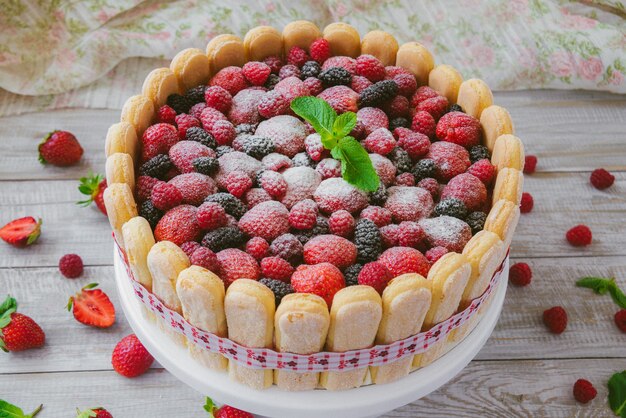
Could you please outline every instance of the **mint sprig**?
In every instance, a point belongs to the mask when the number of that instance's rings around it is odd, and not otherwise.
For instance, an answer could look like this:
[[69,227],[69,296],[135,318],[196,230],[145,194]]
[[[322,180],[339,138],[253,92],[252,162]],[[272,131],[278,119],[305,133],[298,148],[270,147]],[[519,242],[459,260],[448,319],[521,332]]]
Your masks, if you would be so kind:
[[309,122],[320,136],[322,145],[331,152],[332,157],[341,161],[342,176],[345,181],[362,190],[372,192],[378,189],[380,181],[368,153],[358,141],[349,135],[358,122],[355,112],[346,112],[338,116],[334,109],[324,100],[311,96],[295,98],[291,103],[291,109],[299,116]]
[[617,417],[626,418],[626,370],[619,373],[616,373],[609,379],[608,384],[609,393],[608,397],[609,405]]
[[616,283],[614,278],[589,277],[585,277],[576,282],[577,286],[591,289],[596,293],[602,295],[609,293],[617,305],[626,310],[626,296]]
[[29,414],[25,414],[22,409],[4,400],[0,399],[0,417],[5,418],[31,418],[38,414],[42,410],[43,405],[39,405],[34,411]]

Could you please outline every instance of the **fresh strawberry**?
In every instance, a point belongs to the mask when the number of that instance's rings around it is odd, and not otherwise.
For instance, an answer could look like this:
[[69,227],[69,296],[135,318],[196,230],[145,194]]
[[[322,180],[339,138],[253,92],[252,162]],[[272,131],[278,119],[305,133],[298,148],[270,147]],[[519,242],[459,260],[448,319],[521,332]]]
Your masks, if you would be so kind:
[[299,293],[313,293],[323,298],[326,302],[328,306],[331,306],[335,294],[340,290],[345,287],[345,281],[343,275],[339,269],[332,264],[324,262],[313,265],[300,265],[296,270],[292,276],[291,283],[295,291]]
[[84,411],[77,410],[77,414],[76,418],[113,418],[113,416],[105,409],[101,407],[97,407],[95,408],[91,408]]
[[219,408],[215,404],[208,396],[206,399],[206,403],[203,408],[208,412],[211,418],[253,418],[253,415],[247,412],[238,409],[231,406],[225,405]]
[[334,265],[340,269],[344,269],[355,263],[357,255],[357,249],[354,243],[345,238],[336,235],[328,234],[315,236],[304,245],[304,261],[308,264],[329,263]]
[[93,201],[104,215],[107,215],[106,209],[103,198],[103,194],[107,186],[106,178],[100,174],[96,174],[90,173],[88,176],[80,178],[80,183],[77,189],[83,194],[89,196],[89,198],[84,200],[78,201],[77,204],[85,207],[90,205]]
[[3,226],[0,230],[0,237],[6,242],[16,247],[21,248],[32,244],[40,237],[42,219],[36,220],[32,217],[24,217],[12,221]]
[[98,283],[91,283],[81,289],[81,291],[74,296],[70,297],[67,306],[68,311],[72,310],[74,317],[83,324],[100,328],[106,328],[111,326],[115,321],[115,308],[107,295],[100,289],[94,289]]
[[43,406],[41,403],[34,411],[29,414],[24,414],[23,410],[15,405],[13,405],[3,400],[0,400],[0,416],[3,417],[27,418],[31,418],[37,415],[41,410]]
[[47,135],[38,146],[39,154],[39,161],[43,164],[47,163],[58,166],[69,166],[78,162],[81,158],[83,154],[83,149],[74,135],[69,132],[56,130]]
[[17,301],[9,295],[0,306],[0,349],[6,352],[13,352],[42,347],[45,341],[45,333],[37,323],[28,316],[16,312],[17,308]]
[[146,372],[154,361],[154,359],[139,340],[135,334],[130,334],[118,342],[113,351],[112,356],[112,365],[115,371],[121,375],[130,378],[138,376]]

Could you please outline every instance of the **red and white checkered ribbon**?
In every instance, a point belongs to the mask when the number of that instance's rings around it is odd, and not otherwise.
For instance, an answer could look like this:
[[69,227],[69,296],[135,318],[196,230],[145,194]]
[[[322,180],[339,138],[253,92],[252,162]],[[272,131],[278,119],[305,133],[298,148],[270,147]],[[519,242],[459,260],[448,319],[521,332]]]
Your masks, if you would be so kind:
[[254,369],[282,369],[302,372],[343,371],[371,366],[379,366],[426,351],[431,346],[444,339],[455,329],[463,325],[478,313],[479,308],[497,286],[508,255],[493,276],[485,292],[479,297],[473,300],[467,308],[433,327],[429,330],[390,344],[374,346],[370,348],[340,352],[322,352],[306,355],[278,352],[264,348],[248,348],[233,341],[202,330],[190,324],[178,313],[168,308],[155,296],[134,279],[124,252],[116,245],[138,299],[152,312],[176,332],[184,335],[190,343],[214,353],[219,353],[230,360]]

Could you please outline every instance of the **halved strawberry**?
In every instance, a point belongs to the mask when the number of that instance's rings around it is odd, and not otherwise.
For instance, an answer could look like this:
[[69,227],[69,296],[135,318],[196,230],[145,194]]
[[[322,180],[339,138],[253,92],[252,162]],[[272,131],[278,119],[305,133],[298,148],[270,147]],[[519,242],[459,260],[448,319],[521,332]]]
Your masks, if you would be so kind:
[[80,322],[87,325],[102,328],[110,327],[115,321],[115,308],[107,295],[100,289],[93,289],[99,284],[95,283],[91,283],[82,288],[80,292],[69,298],[67,309],[72,311],[75,318]]
[[24,217],[12,221],[8,223],[0,229],[0,237],[6,242],[16,247],[25,247],[34,243],[39,238],[41,231],[41,219],[36,220],[32,217]]
[[107,215],[106,208],[104,204],[103,195],[105,188],[106,190],[107,184],[106,179],[100,174],[89,173],[88,176],[80,178],[80,183],[77,189],[83,194],[89,196],[89,198],[76,203],[82,206],[88,206],[93,202],[95,202],[97,206],[103,214]]
[[84,411],[77,410],[77,414],[76,418],[112,418],[112,415],[105,409],[101,407],[97,407],[95,408],[91,408]]

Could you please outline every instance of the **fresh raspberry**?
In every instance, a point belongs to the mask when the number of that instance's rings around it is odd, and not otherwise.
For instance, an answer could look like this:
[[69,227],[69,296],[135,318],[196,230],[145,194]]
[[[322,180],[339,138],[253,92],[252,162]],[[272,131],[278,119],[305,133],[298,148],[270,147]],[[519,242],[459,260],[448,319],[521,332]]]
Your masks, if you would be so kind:
[[419,103],[415,109],[418,111],[425,111],[431,114],[435,120],[439,120],[448,110],[449,104],[448,100],[442,96],[438,96],[431,98],[427,99]]
[[466,172],[478,178],[485,186],[489,186],[492,182],[495,176],[495,167],[491,163],[489,159],[481,159],[472,164]]
[[366,77],[369,81],[376,82],[385,79],[385,68],[381,61],[375,57],[371,55],[364,54],[359,56],[356,60],[356,66],[355,70],[357,75]]
[[266,118],[269,118],[280,115],[287,114],[289,110],[289,103],[282,94],[274,90],[268,92],[263,96],[259,102],[258,107],[258,111],[260,115]]
[[400,186],[415,186],[415,178],[413,174],[406,172],[408,173],[403,173],[397,176],[396,177],[395,181],[395,185]]
[[307,230],[313,228],[316,224],[318,212],[317,204],[312,199],[305,199],[295,204],[291,209],[289,215],[289,223],[293,228],[301,230]]
[[365,77],[361,76],[353,76],[351,81],[350,88],[356,92],[356,93],[360,93],[364,90],[372,85],[373,83]]
[[390,224],[380,228],[381,237],[381,241],[384,248],[394,247],[398,246],[398,239],[399,225],[395,224]]
[[146,372],[150,367],[154,360],[152,356],[137,338],[135,334],[130,334],[118,342],[115,347],[112,354],[112,366],[117,373],[128,378],[132,378],[140,375]]
[[236,132],[235,128],[232,123],[226,120],[218,120],[212,125],[212,129],[210,131],[218,145],[228,145],[232,143],[236,136]]
[[384,110],[392,120],[399,117],[408,117],[410,112],[410,105],[408,99],[404,96],[398,95],[388,102],[383,105]]
[[221,112],[211,107],[206,107],[201,114],[200,119],[202,126],[207,132],[211,133],[212,130],[215,123],[219,121],[227,121],[226,116]]
[[206,105],[217,110],[222,113],[226,114],[230,109],[232,105],[232,95],[228,91],[223,88],[219,86],[211,86],[206,89],[204,94],[205,98]]
[[386,66],[385,69],[386,77],[384,78],[388,79],[392,79],[401,74],[412,75],[409,71],[402,67],[398,66]]
[[226,176],[225,182],[227,186],[227,191],[236,197],[241,198],[253,185],[252,181],[249,176],[245,173],[240,171],[233,171]]
[[260,260],[263,258],[268,256],[270,247],[267,241],[260,237],[252,237],[246,244],[245,248],[247,253],[254,257],[255,259]]
[[200,127],[201,123],[199,119],[191,115],[185,114],[180,114],[176,116],[175,120],[177,127],[177,131],[178,137],[182,140],[186,138],[186,133],[189,128],[196,127]]
[[289,64],[282,67],[279,72],[279,76],[280,80],[282,80],[291,77],[301,78],[301,72],[300,70],[297,66]]
[[431,264],[431,265],[438,261],[441,257],[449,252],[447,248],[439,246],[431,248],[427,252],[426,250],[425,256]]
[[423,218],[430,216],[434,207],[434,203],[431,194],[424,189],[417,187],[393,186],[388,189],[388,197],[384,205],[385,208],[391,211],[394,220],[398,223],[402,221],[417,221]]
[[181,244],[180,247],[190,259],[194,251],[198,249],[201,245],[199,242],[193,241],[189,241]]
[[298,67],[302,67],[306,62],[311,60],[311,58],[306,51],[301,48],[297,46],[293,46],[288,52],[287,56],[287,60],[288,64],[294,65]]
[[266,170],[260,177],[260,186],[271,196],[275,198],[280,198],[285,195],[288,185],[283,175],[280,173],[274,171]]
[[413,221],[404,221],[399,224],[398,233],[398,245],[402,247],[406,247],[417,248],[421,246],[425,237],[424,231],[418,223]]
[[325,149],[322,143],[320,134],[315,133],[308,135],[305,139],[305,148],[308,155],[312,160],[317,162],[324,158],[329,157],[329,151]]
[[416,91],[411,98],[411,102],[410,103],[413,108],[417,108],[418,104],[428,99],[437,97],[440,95],[435,90],[430,87],[426,86],[420,86]]
[[188,114],[199,120],[202,110],[207,107],[207,104],[203,102],[199,102],[201,103],[197,103],[191,107]]
[[[398,171],[396,167],[392,161],[388,158],[377,154],[369,154],[370,159],[377,174],[380,180],[383,185],[388,186],[392,184],[395,180],[395,176]],[[388,156],[393,156],[400,148],[396,147]],[[408,155],[406,155],[407,160],[410,161]]]
[[335,235],[326,234],[314,237],[307,242],[304,246],[304,261],[308,264],[331,263],[340,269],[344,269],[356,261],[357,251],[355,244],[345,238]]
[[199,246],[193,253],[190,258],[190,263],[204,268],[214,273],[219,273],[219,264],[218,259],[215,253],[208,248],[201,246]]
[[199,241],[202,231],[197,221],[197,208],[190,205],[180,205],[168,211],[159,221],[154,231],[154,236],[157,241],[170,241],[178,245],[190,241]]
[[392,212],[385,208],[378,206],[368,206],[361,211],[360,218],[368,219],[375,223],[377,227],[381,228],[382,227],[388,225],[392,222]]
[[358,275],[357,280],[359,285],[365,285],[373,287],[381,295],[388,283],[394,277],[388,269],[381,262],[374,261],[364,265]]
[[285,170],[282,174],[288,186],[284,195],[279,200],[289,208],[290,208],[299,201],[306,199],[310,199],[321,183],[321,175],[308,166],[298,166]]
[[437,170],[437,176],[439,180],[448,181],[454,177],[466,171],[470,165],[469,154],[466,149],[454,143],[441,141],[441,142],[432,143],[425,158],[434,160]]
[[80,276],[83,272],[83,263],[81,257],[76,254],[66,254],[60,258],[59,263],[59,269],[62,275],[67,278],[76,278]]
[[263,202],[273,200],[271,196],[262,188],[251,188],[246,192],[244,196],[244,200],[247,205],[249,209]]
[[626,309],[622,309],[617,312],[614,316],[614,320],[616,325],[622,332],[626,333]]
[[513,285],[522,287],[530,284],[532,277],[532,271],[530,267],[527,263],[523,263],[519,262],[512,265],[509,270],[509,280]]
[[325,213],[329,214],[341,209],[347,210],[351,213],[356,213],[367,205],[368,201],[367,196],[362,190],[358,189],[341,178],[331,178],[323,180],[314,192],[314,198],[321,210]]
[[137,178],[136,186],[136,190],[137,198],[138,203],[142,203],[145,201],[150,199],[152,188],[158,183],[162,181],[158,179],[153,177],[143,175]]
[[205,230],[212,230],[226,225],[227,220],[226,217],[226,213],[223,207],[217,203],[213,202],[204,202],[198,207],[197,216],[197,220],[200,227]]
[[219,277],[223,280],[226,287],[236,280],[242,278],[257,280],[260,278],[260,269],[256,260],[250,255],[245,252],[235,248],[228,248],[216,253],[219,264]]
[[590,176],[590,182],[596,189],[603,190],[613,185],[616,177],[606,170],[601,168],[593,170]]
[[543,321],[546,326],[552,333],[557,334],[561,334],[566,328],[568,319],[567,314],[563,307],[559,306],[555,306],[543,312]]
[[336,56],[328,58],[322,65],[322,70],[326,70],[333,67],[340,67],[345,69],[353,75],[355,75],[356,71],[356,60],[353,58],[345,56]]
[[413,116],[412,120],[411,129],[416,132],[421,133],[427,136],[432,139],[434,139],[436,131],[436,124],[435,120],[431,114],[425,111],[417,111]]
[[159,154],[166,154],[171,146],[173,146],[178,140],[178,134],[176,128],[172,125],[164,123],[157,123],[147,128],[143,134],[142,141],[142,161],[144,162],[149,160]]
[[532,174],[535,172],[537,163],[537,157],[533,155],[529,155],[525,156],[525,163],[523,171],[526,174]]
[[325,158],[318,163],[315,169],[321,176],[323,180],[324,179],[336,177],[341,177],[341,162],[332,158]]
[[270,241],[289,231],[289,211],[282,203],[274,201],[263,202],[257,205],[244,214],[239,221],[239,227],[243,232],[252,237],[259,236]]
[[210,195],[217,192],[217,187],[213,179],[206,175],[199,173],[185,173],[176,176],[167,182],[176,187],[181,192],[182,198],[182,203],[197,206],[199,205]]
[[475,118],[463,112],[449,112],[442,116],[437,124],[436,131],[437,138],[443,141],[452,142],[462,146],[468,149],[480,143],[482,135],[482,129],[479,121]]
[[282,60],[279,57],[275,56],[270,56],[265,58],[263,62],[267,65],[268,65],[270,69],[273,74],[278,74],[283,64]]
[[292,166],[292,162],[290,158],[285,155],[278,153],[274,152],[262,158],[263,169],[274,171],[279,171],[293,167]]
[[240,67],[230,66],[222,69],[216,74],[212,78],[210,82],[210,86],[219,86],[225,89],[233,96],[247,87],[247,82]]
[[404,149],[409,155],[411,159],[415,160],[427,153],[430,147],[431,143],[428,136],[417,132],[411,132],[411,133],[399,136],[398,146]]
[[451,179],[441,192],[441,200],[449,198],[456,198],[462,201],[470,212],[480,210],[487,198],[487,190],[484,184],[476,177],[468,173],[462,173]]
[[242,73],[249,83],[256,86],[260,86],[264,85],[271,72],[271,68],[266,64],[262,62],[254,61],[250,61],[245,64],[242,68]]
[[580,224],[574,227],[567,231],[566,236],[567,241],[573,246],[586,246],[592,243],[592,232],[588,226]]
[[323,86],[322,82],[318,78],[312,77],[308,77],[303,81],[304,85],[308,88],[310,95],[315,96],[319,95],[323,90]]
[[289,103],[297,97],[308,96],[310,93],[308,89],[304,83],[300,79],[296,77],[287,77],[279,82],[275,87],[274,91],[282,94]]
[[171,184],[163,182],[159,182],[153,188],[151,194],[151,200],[156,208],[165,211],[173,208],[181,204],[183,198],[181,193],[178,188]]
[[157,116],[157,121],[160,123],[166,123],[174,125],[175,124],[176,112],[174,109],[167,105],[164,105],[159,108]]
[[169,150],[168,154],[172,162],[181,173],[190,173],[196,171],[192,162],[197,158],[202,157],[216,157],[215,151],[200,143],[195,141],[184,140],[173,145]]
[[344,210],[340,210],[331,214],[328,220],[329,228],[331,233],[345,238],[349,237],[353,234],[356,222],[354,218],[348,211]]
[[297,237],[292,234],[284,234],[273,240],[270,246],[270,254],[278,256],[288,261],[296,260],[302,255],[303,249],[303,244],[299,241]]
[[234,96],[231,108],[228,114],[228,118],[231,123],[235,125],[247,124],[252,125],[256,125],[261,121],[261,117],[258,112],[258,104],[266,92],[256,89],[244,89]]
[[430,247],[441,246],[446,247],[449,251],[462,252],[465,246],[472,236],[472,231],[470,226],[462,220],[448,215],[438,216],[439,217],[420,219],[419,224],[423,229],[426,236],[426,242]]
[[318,97],[328,102],[333,109],[338,113],[343,113],[348,111],[357,112],[358,110],[357,102],[360,95],[348,87],[344,86],[336,86],[328,88],[318,95]]
[[381,263],[390,271],[393,277],[395,277],[407,273],[417,273],[425,277],[426,277],[430,268],[430,263],[423,254],[414,248],[404,247],[394,247],[388,249],[382,253],[378,260]]
[[323,298],[330,308],[335,294],[340,290],[345,287],[345,283],[343,275],[339,269],[330,263],[321,263],[314,265],[300,265],[296,270],[292,276],[291,283],[295,291],[301,293],[310,293],[315,294]]
[[523,213],[527,213],[531,212],[533,208],[534,202],[532,195],[530,193],[524,192],[522,194],[520,206],[520,212]]
[[413,96],[417,89],[417,82],[415,77],[411,74],[402,73],[397,75],[393,77],[393,81],[394,80],[398,86],[398,94],[408,98]]
[[418,182],[417,186],[425,189],[432,195],[433,199],[438,199],[440,192],[439,183],[433,178],[424,178]]
[[261,272],[262,276],[277,280],[280,280],[288,283],[290,278],[294,271],[294,269],[289,262],[281,258],[276,256],[262,258],[260,264]]
[[592,383],[587,380],[583,379],[578,379],[575,383],[573,387],[573,395],[576,400],[581,403],[585,404],[589,402],[594,399],[597,395],[597,391],[592,384]]
[[330,44],[327,40],[323,38],[319,38],[311,43],[309,47],[309,52],[312,59],[316,61],[320,64],[324,63],[331,55],[331,51]]
[[361,123],[365,129],[365,133],[368,135],[380,128],[388,128],[389,124],[388,118],[384,111],[380,109],[372,107],[367,107],[360,109],[357,113],[357,121]]
[[388,129],[384,128],[378,128],[367,136],[363,144],[366,149],[370,152],[379,154],[381,155],[385,155],[389,153],[394,149],[396,145],[396,141],[392,133]]
[[264,121],[260,123],[255,133],[256,136],[264,137],[270,139],[274,145],[276,152],[292,158],[298,153],[304,151],[304,143],[305,139],[308,134],[305,124],[296,117],[289,115],[280,115]]

